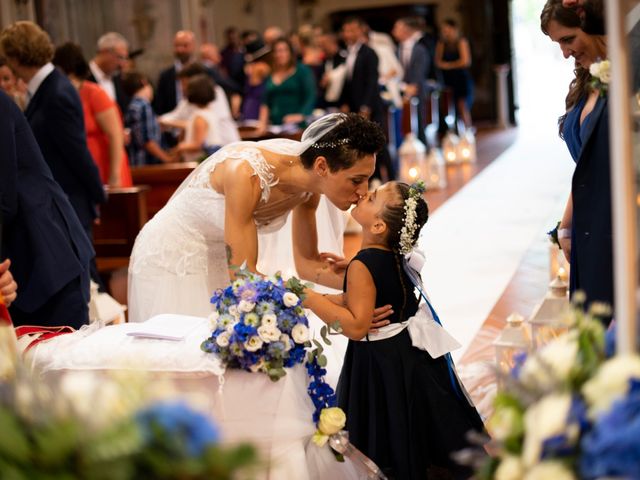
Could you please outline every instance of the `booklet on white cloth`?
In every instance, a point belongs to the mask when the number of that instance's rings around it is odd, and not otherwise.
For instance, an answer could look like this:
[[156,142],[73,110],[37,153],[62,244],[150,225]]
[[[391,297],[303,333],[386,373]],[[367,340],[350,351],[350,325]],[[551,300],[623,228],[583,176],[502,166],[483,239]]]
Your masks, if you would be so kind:
[[128,336],[143,338],[148,338],[175,341],[184,340],[192,331],[207,321],[207,318],[174,314],[159,314],[144,322],[137,324],[136,328],[127,332]]

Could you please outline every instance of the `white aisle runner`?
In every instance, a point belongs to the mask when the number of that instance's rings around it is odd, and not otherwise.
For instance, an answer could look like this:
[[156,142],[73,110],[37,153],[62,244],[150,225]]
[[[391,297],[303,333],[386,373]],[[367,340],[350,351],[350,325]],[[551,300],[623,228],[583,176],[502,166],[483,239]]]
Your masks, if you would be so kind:
[[528,247],[550,226],[546,224],[556,211],[560,219],[570,188],[571,177],[574,165],[564,145],[553,130],[538,130],[534,135],[524,136],[522,127],[517,142],[435,212],[426,225],[418,245],[428,256],[422,275],[426,289],[445,327],[464,347],[452,353],[455,359],[461,358],[511,279]]

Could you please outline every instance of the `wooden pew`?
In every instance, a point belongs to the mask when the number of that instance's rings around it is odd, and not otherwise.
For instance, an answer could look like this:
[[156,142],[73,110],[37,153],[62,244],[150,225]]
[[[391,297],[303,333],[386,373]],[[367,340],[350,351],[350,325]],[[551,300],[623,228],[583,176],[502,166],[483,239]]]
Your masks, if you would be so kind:
[[147,185],[149,189],[146,200],[148,219],[152,218],[167,202],[181,183],[182,183],[198,164],[197,162],[188,162],[184,163],[174,163],[132,167],[131,170],[134,185]]
[[107,274],[116,269],[126,267],[129,262],[129,258],[136,236],[148,219],[146,198],[150,187],[144,186],[136,186],[127,188],[115,188],[109,189],[107,202],[100,207],[100,223],[94,226],[94,237],[93,241],[96,252],[96,261],[99,272]]

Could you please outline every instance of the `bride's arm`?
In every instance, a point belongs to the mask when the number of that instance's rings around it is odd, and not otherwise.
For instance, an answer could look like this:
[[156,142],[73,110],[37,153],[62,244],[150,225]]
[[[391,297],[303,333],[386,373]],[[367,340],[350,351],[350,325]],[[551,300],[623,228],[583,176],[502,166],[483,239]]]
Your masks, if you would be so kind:
[[342,330],[342,334],[353,340],[360,340],[368,333],[373,316],[376,294],[375,286],[371,274],[365,265],[359,261],[353,261],[350,266],[347,276],[347,290],[358,294],[345,295],[345,305],[338,305],[328,298],[309,289],[305,290],[306,297],[303,302],[303,306],[310,309],[328,325],[332,325],[338,321]]
[[303,279],[337,289],[342,289],[344,274],[336,273],[329,262],[322,258],[318,250],[318,240],[316,222],[316,210],[320,199],[319,195],[314,194],[308,201],[298,206],[293,210],[292,227],[292,240],[296,270]]
[[[225,230],[224,235],[228,267],[239,266],[246,262],[247,269],[256,272],[258,249],[257,229],[254,221],[253,214],[260,200],[261,192],[259,180],[252,168],[244,162],[226,162],[224,180],[225,210]],[[235,271],[229,268],[230,279],[235,277]]]

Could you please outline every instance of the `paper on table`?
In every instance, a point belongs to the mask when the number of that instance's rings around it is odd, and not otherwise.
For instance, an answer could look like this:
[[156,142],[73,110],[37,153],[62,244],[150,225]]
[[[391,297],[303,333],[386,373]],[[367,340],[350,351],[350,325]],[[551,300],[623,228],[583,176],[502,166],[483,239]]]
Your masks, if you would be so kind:
[[144,322],[138,324],[137,328],[128,332],[126,335],[141,338],[149,338],[176,341],[184,340],[193,330],[207,321],[207,319],[202,317],[189,316],[174,314],[160,314]]

